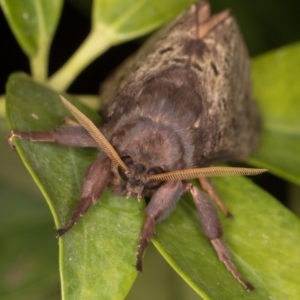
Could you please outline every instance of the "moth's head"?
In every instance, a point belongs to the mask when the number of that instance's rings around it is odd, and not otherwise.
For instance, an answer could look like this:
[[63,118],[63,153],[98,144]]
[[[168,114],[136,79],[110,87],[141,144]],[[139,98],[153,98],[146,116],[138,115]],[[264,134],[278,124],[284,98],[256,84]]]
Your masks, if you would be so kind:
[[126,183],[127,196],[136,196],[138,200],[140,200],[144,191],[147,190],[151,192],[158,188],[162,183],[162,181],[149,181],[147,176],[164,173],[164,170],[159,166],[151,167],[147,167],[147,165],[134,162],[131,157],[127,155],[122,157],[121,158],[127,166],[128,166],[129,170],[125,170],[118,166],[118,172],[120,176]]
[[128,168],[128,170],[118,166],[118,174],[114,173],[122,178],[121,182],[123,189],[125,184],[128,195],[136,196],[139,199],[143,195],[149,195],[162,184],[162,181],[152,181],[148,180],[149,176],[160,174],[174,170],[185,168],[187,165],[191,151],[183,144],[184,139],[180,136],[180,132],[176,131],[170,126],[163,126],[158,122],[154,122],[148,118],[140,118],[133,123],[127,122],[121,127],[114,131],[110,139],[110,141],[120,158]]

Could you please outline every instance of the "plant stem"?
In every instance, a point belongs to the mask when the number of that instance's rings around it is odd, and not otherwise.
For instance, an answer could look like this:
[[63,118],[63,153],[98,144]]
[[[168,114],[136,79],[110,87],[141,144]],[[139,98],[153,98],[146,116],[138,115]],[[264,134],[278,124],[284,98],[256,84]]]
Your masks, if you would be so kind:
[[32,75],[35,80],[40,83],[45,83],[48,75],[48,72],[49,46],[46,42],[46,40],[44,45],[39,47],[39,51],[38,51],[36,56],[32,57],[30,57],[30,64]]
[[83,43],[73,55],[65,64],[62,68],[57,71],[48,81],[48,85],[54,89],[60,92],[65,91],[84,68],[89,64],[96,58],[106,51],[113,43],[111,38],[103,32],[100,33],[99,30],[92,30]]
[[83,103],[87,106],[94,110],[102,109],[101,108],[101,98],[100,100],[99,95],[76,95],[77,98]]

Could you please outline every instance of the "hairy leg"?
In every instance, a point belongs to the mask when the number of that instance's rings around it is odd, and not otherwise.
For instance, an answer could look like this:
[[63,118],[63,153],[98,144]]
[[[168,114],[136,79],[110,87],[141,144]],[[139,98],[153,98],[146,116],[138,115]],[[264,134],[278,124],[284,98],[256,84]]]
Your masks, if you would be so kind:
[[85,214],[92,203],[96,203],[103,192],[109,181],[111,172],[111,162],[109,158],[105,156],[96,160],[87,168],[82,184],[81,191],[80,199],[74,209],[70,220],[66,227],[57,230],[57,236],[59,237],[66,232],[72,228],[75,223],[79,220],[79,218]]
[[97,147],[96,143],[87,131],[83,127],[76,125],[77,126],[63,125],[56,128],[52,131],[43,131],[21,132],[16,130],[12,130],[10,134],[6,137],[12,149],[14,147],[13,138],[17,137],[21,139],[27,139],[34,142],[53,142],[63,146],[82,147]]
[[142,256],[146,247],[151,240],[155,233],[155,222],[162,220],[168,216],[174,208],[180,197],[185,191],[184,187],[181,181],[170,181],[164,183],[152,196],[150,201],[144,212],[146,216],[146,219],[144,224],[140,235],[140,239],[138,247],[137,256],[136,267],[138,271],[142,271]]
[[221,224],[218,217],[216,209],[211,200],[209,195],[201,191],[196,187],[192,186],[190,190],[194,200],[199,216],[200,220],[205,236],[209,239],[213,246],[219,258],[224,264],[228,270],[245,288],[249,291],[254,289],[252,285],[245,281],[239,273],[236,268],[230,257],[229,251],[225,244],[221,241],[222,233],[223,235]]
[[222,201],[212,185],[208,180],[207,178],[199,178],[200,183],[204,190],[206,190],[211,197],[223,212],[227,218],[233,218],[233,216],[228,210],[225,205]]

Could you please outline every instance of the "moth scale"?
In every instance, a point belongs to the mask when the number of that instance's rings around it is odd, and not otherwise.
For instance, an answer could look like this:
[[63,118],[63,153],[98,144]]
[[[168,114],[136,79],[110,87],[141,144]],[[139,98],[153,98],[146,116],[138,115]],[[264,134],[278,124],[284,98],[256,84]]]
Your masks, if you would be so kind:
[[[136,269],[142,271],[142,256],[147,245],[155,234],[155,224],[168,216],[184,193],[190,192],[195,203],[204,233],[214,248],[219,258],[236,279],[248,290],[253,290],[252,285],[243,279],[231,260],[229,251],[222,241],[222,228],[213,201],[222,209],[226,216],[231,216],[207,178],[212,176],[255,175],[265,171],[261,169],[222,167],[211,166],[222,162],[243,160],[252,153],[258,143],[260,134],[260,119],[256,106],[251,97],[250,63],[247,51],[235,20],[227,10],[210,17],[209,3],[202,1],[192,6],[159,32],[103,86],[102,98],[105,99],[107,121],[102,127],[98,128],[74,106],[62,96],[64,104],[82,126],[62,125],[49,132],[23,132],[12,130],[7,140],[13,145],[13,138],[28,139],[34,142],[54,142],[63,146],[86,147],[96,147],[101,150],[99,157],[87,168],[82,185],[80,199],[73,212],[68,224],[57,231],[59,236],[69,231],[86,212],[92,203],[96,203],[107,185],[117,195],[134,196],[139,200],[143,197],[151,198],[144,212],[146,219],[141,231],[137,254]],[[206,193],[187,181],[195,178],[199,180]]]

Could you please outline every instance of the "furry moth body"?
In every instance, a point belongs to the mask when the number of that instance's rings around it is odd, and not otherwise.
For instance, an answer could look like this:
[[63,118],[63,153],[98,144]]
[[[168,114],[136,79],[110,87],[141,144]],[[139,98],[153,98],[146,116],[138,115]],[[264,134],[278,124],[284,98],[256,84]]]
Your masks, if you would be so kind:
[[[83,179],[80,200],[74,210],[70,221],[66,227],[58,230],[59,236],[68,231],[88,209],[91,204],[96,203],[107,185],[113,192],[126,196],[133,195],[139,199],[144,196],[150,197],[150,201],[145,210],[146,219],[142,230],[138,247],[136,268],[142,270],[142,255],[145,248],[155,233],[155,223],[165,218],[172,210],[183,193],[191,192],[198,212],[205,236],[210,240],[220,259],[236,279],[248,290],[254,289],[241,276],[232,262],[227,248],[221,239],[222,229],[212,200],[213,198],[228,217],[230,214],[206,178],[212,176],[237,175],[254,175],[265,171],[258,169],[208,167],[214,164],[226,161],[241,160],[247,157],[254,149],[258,142],[260,133],[260,123],[257,108],[251,97],[250,64],[246,49],[235,20],[227,10],[211,17],[208,4],[204,1],[193,5],[185,12],[155,35],[136,56],[123,66],[104,87],[103,97],[109,104],[107,111],[107,122],[100,130],[71,104],[62,97],[63,102],[76,118],[82,126],[61,126],[50,132],[20,132],[14,129],[8,137],[11,145],[13,136],[34,141],[55,142],[62,145],[80,147],[99,147],[102,151],[97,159],[88,168]],[[208,194],[184,180],[197,177]]]

